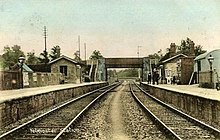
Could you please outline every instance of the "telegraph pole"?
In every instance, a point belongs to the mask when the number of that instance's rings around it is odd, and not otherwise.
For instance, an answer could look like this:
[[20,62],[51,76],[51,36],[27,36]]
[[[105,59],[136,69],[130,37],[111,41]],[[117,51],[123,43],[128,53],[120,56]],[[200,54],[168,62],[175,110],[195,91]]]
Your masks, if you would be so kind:
[[44,26],[44,35],[45,47],[45,51],[44,49],[45,53],[47,50],[47,46],[46,42],[47,34],[46,26]]
[[[138,61],[140,61],[139,58],[139,53],[140,55],[139,48],[142,46],[138,46],[138,53],[137,51],[138,57]],[[140,75],[140,69],[138,67],[138,77],[140,80],[141,76],[140,77],[141,73]]]
[[79,61],[80,59],[80,34],[78,37],[78,44],[79,56]]
[[85,56],[85,64],[86,62],[86,43],[84,43]]

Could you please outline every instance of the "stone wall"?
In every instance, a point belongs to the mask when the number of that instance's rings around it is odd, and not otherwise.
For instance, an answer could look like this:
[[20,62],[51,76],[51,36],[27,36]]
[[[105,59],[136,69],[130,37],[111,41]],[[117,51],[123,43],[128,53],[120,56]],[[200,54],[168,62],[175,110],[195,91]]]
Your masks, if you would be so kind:
[[103,82],[103,83],[94,84],[90,84],[82,86],[70,88],[63,90],[57,90],[49,92],[39,94],[34,96],[26,97],[21,98],[8,101],[1,103],[0,104],[0,127],[4,127],[4,126],[8,125],[28,116],[41,110],[52,106],[64,101],[78,96],[84,94],[88,92],[104,86],[108,84]]
[[[28,73],[28,78],[27,79],[24,78],[23,81],[25,83],[29,83],[23,86],[26,88],[27,87],[39,87],[51,85],[56,85],[60,84],[61,73],[43,73],[40,72],[36,73]],[[19,71],[0,71],[0,90],[6,90],[19,89],[22,87],[22,83],[21,74]],[[24,72],[23,74],[23,78],[25,74],[27,74],[27,73]],[[28,80],[26,81],[24,80]]]
[[72,62],[68,61],[64,59],[62,59],[60,60],[55,63],[51,64],[51,72],[54,73],[60,73],[60,66],[67,66],[67,76],[65,76],[65,82],[70,83],[76,83],[77,77],[79,77],[79,75],[77,75],[77,70],[76,65]]
[[29,86],[27,87],[39,87],[51,85],[56,85],[60,84],[61,73],[60,75],[60,73],[28,73],[28,78]]
[[159,99],[173,106],[190,115],[215,127],[219,129],[220,129],[220,102],[216,100],[213,100],[187,94],[169,90],[153,86],[145,84],[141,84],[145,89],[149,90],[149,93]]

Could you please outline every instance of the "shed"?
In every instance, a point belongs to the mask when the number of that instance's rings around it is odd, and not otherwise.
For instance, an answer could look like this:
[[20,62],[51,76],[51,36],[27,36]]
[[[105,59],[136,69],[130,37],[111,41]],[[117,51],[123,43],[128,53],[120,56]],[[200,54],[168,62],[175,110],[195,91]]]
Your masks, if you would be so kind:
[[[203,87],[214,88],[216,87],[216,83],[218,83],[219,76],[220,72],[220,49],[216,49],[209,52],[207,52],[198,56],[194,59],[195,61],[194,68],[194,72],[198,73],[197,74],[197,79],[199,83],[199,86]],[[208,60],[208,59],[210,56],[214,58],[213,62],[211,64]]]
[[164,80],[165,78],[167,83],[171,83],[172,78],[175,76],[177,80],[180,80],[181,78],[181,72],[184,72],[182,71],[181,71],[181,67],[180,67],[181,65],[178,67],[177,63],[179,62],[183,63],[180,61],[178,61],[182,58],[186,58],[187,56],[183,54],[178,54],[165,60],[160,63],[161,73],[162,77],[164,77]]

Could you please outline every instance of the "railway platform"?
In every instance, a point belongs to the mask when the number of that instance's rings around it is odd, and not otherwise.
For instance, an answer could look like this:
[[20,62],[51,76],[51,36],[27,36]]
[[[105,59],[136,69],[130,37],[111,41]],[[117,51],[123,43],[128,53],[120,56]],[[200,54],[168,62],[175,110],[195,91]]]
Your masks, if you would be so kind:
[[198,85],[174,85],[162,84],[156,85],[148,84],[145,82],[141,83],[141,84],[144,88],[148,90],[150,94],[163,101],[173,106],[178,108],[185,113],[186,113],[194,117],[211,125],[220,129],[220,92],[215,89],[200,88]]
[[42,87],[26,88],[21,89],[9,90],[0,91],[0,103],[7,101],[18,99],[25,98],[23,97],[28,97],[50,92],[55,91],[67,89],[78,87],[81,87],[90,85],[94,85],[104,83],[102,82],[92,82],[88,83],[74,84],[68,84],[54,85]]
[[10,90],[0,91],[0,128],[15,122],[23,118],[30,116],[30,115],[60,103],[79,96],[91,91],[102,87],[107,85],[109,83],[105,82],[92,82],[88,83],[74,84],[69,84],[57,85],[41,87],[31,88],[27,88],[15,90]]
[[[180,93],[187,94],[200,97],[209,99],[214,100],[220,101],[220,91],[218,91],[215,89],[202,88],[197,85],[199,84],[189,85],[178,85],[174,84],[176,85],[166,84],[161,84],[157,85],[150,85],[152,86],[165,89],[178,92]],[[144,82],[142,83],[146,84],[148,83]]]

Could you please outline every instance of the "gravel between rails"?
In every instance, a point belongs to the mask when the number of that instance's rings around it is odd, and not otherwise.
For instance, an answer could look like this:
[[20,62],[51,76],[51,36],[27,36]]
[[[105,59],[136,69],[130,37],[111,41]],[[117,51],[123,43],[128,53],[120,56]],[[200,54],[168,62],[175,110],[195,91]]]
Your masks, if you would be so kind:
[[66,133],[66,137],[63,138],[65,139],[98,139],[107,140],[112,139],[112,131],[111,120],[109,119],[110,113],[110,108],[109,104],[111,101],[112,97],[113,97],[111,93],[108,93],[108,95],[104,97],[89,110],[82,118],[78,124],[74,124],[76,125],[71,127],[71,133]]
[[131,94],[128,90],[128,85],[126,85],[126,90],[124,94],[122,94],[122,98],[121,99],[123,104],[123,108],[128,111],[123,111],[123,115],[125,119],[127,133],[134,139],[141,140],[139,139],[146,140],[162,140],[167,139],[165,136],[157,127],[151,120],[142,110],[138,104],[136,103]]
[[133,98],[130,93],[127,83],[123,83],[123,84],[114,90],[115,92],[111,92],[103,98],[97,103],[95,105],[87,114],[83,116],[80,122],[74,126],[72,126],[71,133],[67,133],[65,139],[92,139],[111,140],[115,140],[115,139],[119,140],[148,139],[146,140],[153,139],[167,139],[162,133],[142,111],[139,106],[135,103]]

